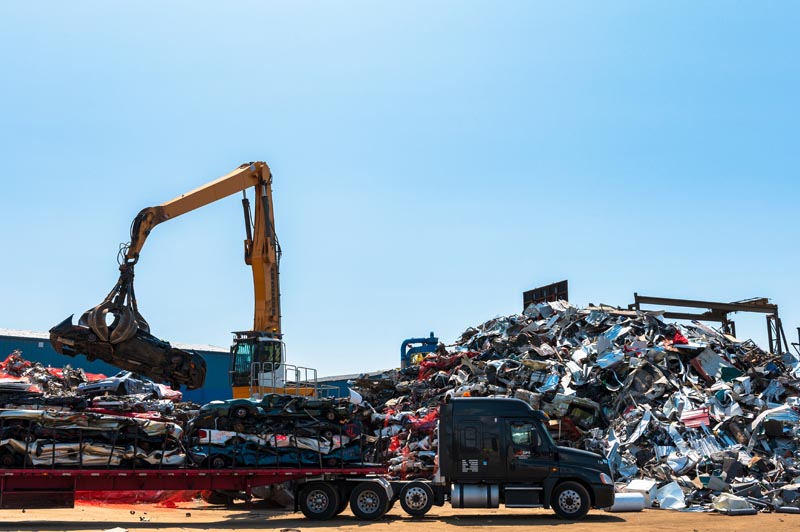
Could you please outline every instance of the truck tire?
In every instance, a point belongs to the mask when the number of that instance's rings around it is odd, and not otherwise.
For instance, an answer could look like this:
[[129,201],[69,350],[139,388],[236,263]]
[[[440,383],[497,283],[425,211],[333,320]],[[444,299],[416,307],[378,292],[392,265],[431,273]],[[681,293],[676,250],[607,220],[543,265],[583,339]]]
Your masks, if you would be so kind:
[[409,515],[416,517],[424,516],[433,506],[433,491],[427,482],[415,481],[404,486],[400,492],[400,504],[404,511]]
[[301,510],[305,517],[312,520],[327,520],[335,516],[339,506],[339,495],[337,490],[329,484],[324,482],[311,482],[301,490],[298,503]]
[[550,503],[553,510],[559,518],[567,520],[579,520],[586,516],[589,510],[591,501],[587,490],[579,483],[572,481],[568,481],[557,485],[552,494]]
[[355,487],[350,497],[350,504],[351,510],[355,517],[362,520],[377,520],[387,512],[389,503],[385,488],[376,482],[362,482]]

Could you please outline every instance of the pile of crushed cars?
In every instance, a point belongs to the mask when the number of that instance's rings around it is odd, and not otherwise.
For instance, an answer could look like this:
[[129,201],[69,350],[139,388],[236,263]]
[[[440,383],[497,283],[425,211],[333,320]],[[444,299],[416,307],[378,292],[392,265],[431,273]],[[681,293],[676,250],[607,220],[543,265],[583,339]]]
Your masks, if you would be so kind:
[[346,399],[300,397],[287,395],[267,394],[259,401],[240,399],[213,401],[203,406],[198,414],[186,424],[186,439],[192,462],[208,468],[245,467],[334,467],[368,461],[375,446],[362,437],[362,420],[367,411]]
[[181,402],[182,394],[164,385],[151,382],[126,371],[109,378],[99,374],[87,374],[82,369],[48,367],[24,359],[20,351],[14,351],[0,365],[0,467],[10,468],[35,466],[124,467],[180,466],[188,462],[182,438],[184,423],[193,416],[199,406]]
[[48,368],[24,359],[19,351],[14,351],[0,366],[0,467],[118,467],[122,468],[175,467],[227,468],[234,467],[333,467],[365,462],[375,457],[375,438],[362,437],[362,421],[373,413],[345,398],[313,398],[271,394],[258,401],[243,399],[215,401],[202,406],[182,401],[181,392],[126,371],[109,378],[70,368]]
[[620,491],[645,492],[647,505],[686,511],[716,510],[729,513],[768,511],[800,512],[800,357],[793,354],[774,356],[750,341],[740,341],[698,322],[683,326],[664,322],[659,313],[601,307],[577,308],[562,301],[529,306],[523,314],[499,317],[465,331],[455,343],[414,361],[415,365],[378,376],[354,380],[353,387],[374,410],[365,426],[391,473],[408,478],[433,476],[436,445],[435,423],[439,405],[450,397],[499,395],[516,397],[549,414],[552,437],[560,444],[601,453],[609,459]]

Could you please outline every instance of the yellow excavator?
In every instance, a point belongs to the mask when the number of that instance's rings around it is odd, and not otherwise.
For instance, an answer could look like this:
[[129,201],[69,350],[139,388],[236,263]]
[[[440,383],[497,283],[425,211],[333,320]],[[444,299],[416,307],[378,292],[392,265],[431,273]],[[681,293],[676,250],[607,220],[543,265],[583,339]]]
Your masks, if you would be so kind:
[[[72,315],[50,331],[51,341],[57,351],[72,356],[84,353],[90,360],[98,358],[117,366],[175,386],[185,384],[189,389],[202,387],[205,377],[205,362],[198,354],[180,350],[151,335],[149,326],[139,312],[133,286],[134,270],[147,237],[157,225],[241,191],[246,233],[244,244],[244,262],[252,268],[255,302],[253,330],[235,332],[231,350],[230,381],[234,398],[259,398],[268,393],[275,393],[310,396],[317,393],[316,373],[313,369],[286,364],[281,328],[279,277],[280,247],[275,231],[272,195],[272,173],[265,162],[251,162],[216,180],[161,205],[143,209],[132,222],[130,242],[121,246],[119,257],[120,278],[114,288],[100,304],[84,313],[77,325],[72,325]],[[254,217],[246,191],[250,187],[255,193]]]

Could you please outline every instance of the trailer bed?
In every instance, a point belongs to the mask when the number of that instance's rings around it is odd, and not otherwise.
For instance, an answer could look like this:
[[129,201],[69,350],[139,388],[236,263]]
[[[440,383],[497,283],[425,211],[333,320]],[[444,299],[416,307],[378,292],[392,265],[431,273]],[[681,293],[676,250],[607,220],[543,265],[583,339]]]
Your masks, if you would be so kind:
[[383,473],[386,469],[379,466],[352,466],[354,467],[259,469],[254,468],[218,469],[139,469],[133,470],[111,469],[5,469],[0,472],[0,509],[23,508],[61,508],[74,506],[75,493],[79,491],[135,491],[158,490],[222,490],[243,491],[249,497],[253,487],[311,478],[354,478]]

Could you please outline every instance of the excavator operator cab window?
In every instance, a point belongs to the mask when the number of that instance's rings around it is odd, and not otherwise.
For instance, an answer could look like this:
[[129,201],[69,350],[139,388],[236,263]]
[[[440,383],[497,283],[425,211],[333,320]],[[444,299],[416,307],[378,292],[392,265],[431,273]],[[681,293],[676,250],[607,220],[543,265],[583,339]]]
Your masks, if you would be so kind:
[[252,371],[256,369],[258,373],[271,372],[278,370],[283,360],[283,342],[276,340],[247,339],[247,340],[237,340],[232,348],[232,355],[231,385],[236,386],[248,386],[251,382]]

